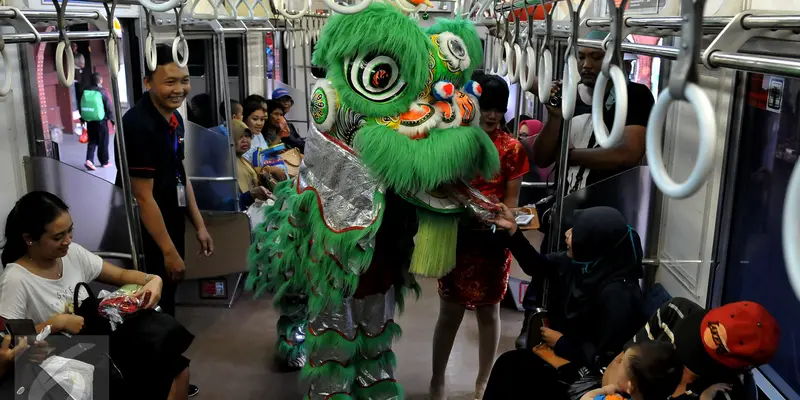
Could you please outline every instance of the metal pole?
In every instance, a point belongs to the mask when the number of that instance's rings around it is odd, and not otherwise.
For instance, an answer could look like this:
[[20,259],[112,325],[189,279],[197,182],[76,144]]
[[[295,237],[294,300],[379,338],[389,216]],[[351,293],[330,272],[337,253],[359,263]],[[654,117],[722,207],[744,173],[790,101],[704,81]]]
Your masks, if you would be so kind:
[[[140,241],[138,239],[140,233],[139,228],[139,218],[138,207],[135,202],[131,187],[131,181],[127,157],[122,120],[122,110],[119,98],[118,78],[112,73],[110,77],[111,89],[113,98],[116,121],[116,131],[115,138],[117,146],[122,189],[125,202],[125,207],[128,224],[128,232],[130,241],[132,262],[135,270],[141,270],[140,265],[140,252],[137,245]],[[109,32],[105,32],[107,36]]]
[[[217,75],[221,81],[219,87],[222,92],[220,97],[223,101],[226,114],[225,116],[228,129],[228,134],[229,152],[231,163],[231,171],[233,175],[231,178],[235,179],[237,175],[237,160],[236,151],[233,134],[233,124],[231,116],[232,112],[230,104],[230,93],[227,70],[227,64],[225,42],[225,31],[220,31],[218,35],[218,39],[220,43],[220,57],[217,57],[219,67]],[[233,187],[235,211],[241,211],[238,200],[239,196],[238,187],[234,182]]]
[[[742,27],[745,29],[800,29],[800,16],[794,15],[749,15],[742,18]],[[673,29],[679,29],[682,25],[682,21],[681,17],[629,17],[625,22],[627,27],[639,27]],[[732,17],[704,17],[702,23],[703,29],[718,30],[726,27],[733,19]],[[610,20],[606,18],[591,18],[586,20],[587,27],[606,27],[610,26]]]
[[[54,20],[58,18],[57,12],[53,11],[45,11],[21,10],[21,15],[29,20]],[[87,12],[71,12],[64,12],[64,19],[98,19],[101,17],[99,13],[95,11]],[[12,19],[17,17],[17,13],[13,10],[0,10],[0,19]]]
[[309,86],[308,77],[310,73],[309,63],[308,56],[308,47],[305,43],[305,39],[301,41],[303,60],[303,64],[304,68],[302,69],[304,77],[304,92],[306,117],[306,126],[307,124],[306,131],[310,130],[311,123],[310,110],[309,103],[310,105]]

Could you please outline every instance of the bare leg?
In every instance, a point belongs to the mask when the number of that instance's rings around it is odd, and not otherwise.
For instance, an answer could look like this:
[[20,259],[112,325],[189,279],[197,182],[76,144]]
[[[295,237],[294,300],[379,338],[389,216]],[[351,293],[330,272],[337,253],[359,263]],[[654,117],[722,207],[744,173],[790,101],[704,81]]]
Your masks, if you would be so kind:
[[190,377],[189,369],[188,367],[178,375],[173,382],[168,399],[171,400],[188,400],[188,389]]
[[492,305],[478,306],[476,312],[479,334],[479,365],[478,374],[475,387],[475,399],[482,399],[485,388],[488,381],[495,358],[499,342],[500,334],[499,304]]
[[432,375],[429,394],[431,400],[441,400],[446,399],[445,387],[446,385],[446,368],[456,335],[460,326],[465,310],[464,306],[459,304],[440,299],[440,312],[435,329],[433,339]]

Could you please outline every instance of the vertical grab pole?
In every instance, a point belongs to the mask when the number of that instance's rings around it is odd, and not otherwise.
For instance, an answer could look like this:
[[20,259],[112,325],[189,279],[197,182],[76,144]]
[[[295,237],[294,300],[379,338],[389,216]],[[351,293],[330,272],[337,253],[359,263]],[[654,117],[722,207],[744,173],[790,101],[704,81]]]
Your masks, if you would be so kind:
[[231,162],[232,172],[234,180],[233,188],[234,210],[237,212],[241,211],[238,200],[239,196],[238,189],[235,179],[237,176],[237,160],[235,150],[236,143],[234,142],[233,131],[233,121],[231,117],[232,113],[230,102],[231,98],[227,70],[227,56],[225,40],[224,28],[220,28],[217,35],[220,45],[220,57],[217,57],[218,69],[217,75],[220,82],[218,86],[222,92],[220,97],[223,101],[226,114],[226,122],[228,130],[229,155]]
[[123,194],[128,225],[128,233],[130,242],[133,267],[136,270],[142,270],[139,247],[140,239],[140,228],[138,208],[132,193],[131,182],[124,136],[124,128],[121,122],[122,116],[121,104],[119,100],[118,75],[119,60],[116,34],[114,30],[114,17],[117,1],[112,0],[111,7],[104,3],[107,13],[107,21],[109,32],[109,36],[107,44],[107,60],[110,71],[110,83],[116,120],[116,130],[115,139],[117,144],[120,173]]
[[309,81],[310,69],[308,53],[308,45],[304,42],[301,43],[302,49],[303,63],[304,85],[304,93],[305,103],[304,108],[306,112],[306,118],[307,124],[306,131],[310,130],[311,124],[310,110]]

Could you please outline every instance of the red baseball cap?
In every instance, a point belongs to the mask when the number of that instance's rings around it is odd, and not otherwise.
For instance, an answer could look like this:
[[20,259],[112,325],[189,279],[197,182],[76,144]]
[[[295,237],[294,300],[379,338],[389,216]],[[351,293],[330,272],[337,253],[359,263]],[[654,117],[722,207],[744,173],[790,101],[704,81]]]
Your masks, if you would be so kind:
[[675,330],[675,345],[685,364],[693,372],[703,377],[713,372],[714,367],[725,367],[730,370],[739,371],[768,363],[776,353],[779,345],[780,331],[777,321],[763,306],[755,302],[741,301],[687,316]]

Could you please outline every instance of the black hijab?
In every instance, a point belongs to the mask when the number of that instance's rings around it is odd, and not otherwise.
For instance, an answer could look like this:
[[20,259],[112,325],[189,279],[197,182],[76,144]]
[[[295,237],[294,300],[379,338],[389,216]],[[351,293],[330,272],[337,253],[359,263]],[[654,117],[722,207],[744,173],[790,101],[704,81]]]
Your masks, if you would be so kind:
[[624,280],[637,281],[643,277],[642,264],[643,252],[640,237],[627,223],[619,211],[610,207],[595,207],[576,211],[574,215],[574,224],[572,230],[572,240],[573,264],[567,276],[571,280],[565,306],[566,317],[571,318],[585,311],[590,305],[595,294],[612,282]]

